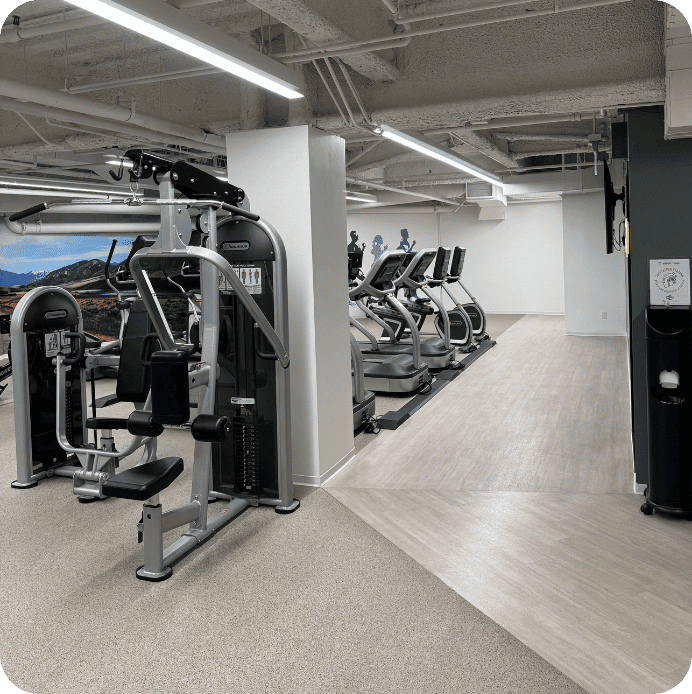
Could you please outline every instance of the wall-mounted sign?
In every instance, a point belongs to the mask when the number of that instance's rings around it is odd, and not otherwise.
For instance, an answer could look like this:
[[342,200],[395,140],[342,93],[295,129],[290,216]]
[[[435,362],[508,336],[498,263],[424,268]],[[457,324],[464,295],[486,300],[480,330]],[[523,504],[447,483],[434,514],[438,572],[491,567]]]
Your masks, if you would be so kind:
[[690,259],[667,259],[665,260],[650,260],[650,305],[691,305],[690,294]]

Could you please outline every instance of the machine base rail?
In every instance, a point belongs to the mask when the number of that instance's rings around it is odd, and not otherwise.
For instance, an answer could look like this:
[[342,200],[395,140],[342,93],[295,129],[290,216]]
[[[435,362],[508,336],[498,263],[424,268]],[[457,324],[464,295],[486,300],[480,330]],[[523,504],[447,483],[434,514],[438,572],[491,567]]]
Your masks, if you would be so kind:
[[437,374],[436,379],[429,392],[415,396],[405,405],[397,411],[391,411],[382,416],[379,421],[382,429],[395,430],[400,426],[440,391],[490,349],[496,345],[496,340],[485,340],[479,345],[477,350],[465,356],[462,369],[446,369]]

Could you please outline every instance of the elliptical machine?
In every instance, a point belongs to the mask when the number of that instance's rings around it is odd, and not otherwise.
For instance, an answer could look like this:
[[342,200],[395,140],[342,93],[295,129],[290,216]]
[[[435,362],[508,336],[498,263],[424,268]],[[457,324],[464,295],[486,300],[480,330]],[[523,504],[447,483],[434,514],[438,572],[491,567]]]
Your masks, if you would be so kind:
[[[486,316],[478,300],[473,297],[461,281],[461,276],[466,252],[465,248],[457,246],[454,251],[449,271],[442,286],[446,293],[456,306],[448,312],[453,327],[452,342],[459,344],[463,341],[469,342],[468,330],[470,322],[472,339],[478,342],[491,339],[486,330]],[[448,287],[453,284],[458,284],[471,300],[469,303],[461,304],[452,293]],[[465,351],[473,351],[472,348]]]

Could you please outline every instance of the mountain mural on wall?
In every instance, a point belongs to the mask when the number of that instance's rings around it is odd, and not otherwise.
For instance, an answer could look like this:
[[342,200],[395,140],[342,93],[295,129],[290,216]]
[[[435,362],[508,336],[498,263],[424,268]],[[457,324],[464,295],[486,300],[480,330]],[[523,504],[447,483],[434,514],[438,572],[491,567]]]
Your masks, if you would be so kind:
[[31,284],[43,278],[47,275],[47,272],[35,271],[24,273],[14,273],[6,270],[0,269],[0,286],[12,286],[19,285],[21,286]]
[[[47,272],[14,273],[0,269],[0,286],[8,287],[12,286],[24,288],[30,288],[42,286],[63,286],[78,282],[82,282],[90,280],[104,280],[104,274],[105,262],[98,259],[92,259],[77,262],[73,264]],[[118,268],[118,264],[112,264],[111,274],[114,275]],[[104,283],[103,289],[107,288]]]

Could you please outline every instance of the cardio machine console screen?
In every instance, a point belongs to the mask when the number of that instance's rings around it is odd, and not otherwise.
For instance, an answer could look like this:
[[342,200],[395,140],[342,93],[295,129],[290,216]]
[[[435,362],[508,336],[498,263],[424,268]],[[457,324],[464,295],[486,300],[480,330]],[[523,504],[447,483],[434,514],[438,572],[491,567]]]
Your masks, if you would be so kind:
[[455,248],[449,272],[450,276],[455,277],[459,277],[462,271],[465,257],[466,249],[461,247],[455,247]]
[[433,276],[434,280],[443,280],[446,274],[451,252],[450,248],[445,247],[441,247],[438,249]]
[[383,289],[389,286],[401,265],[401,258],[392,258],[391,260],[385,261],[376,274],[371,283],[372,286],[378,289]]
[[362,249],[357,251],[348,251],[348,270],[349,282],[352,282],[356,280],[362,267],[363,259],[363,253]]
[[416,278],[421,276],[425,273],[432,262],[436,255],[436,251],[431,251],[424,253],[417,265],[413,268],[408,276],[412,278]]

